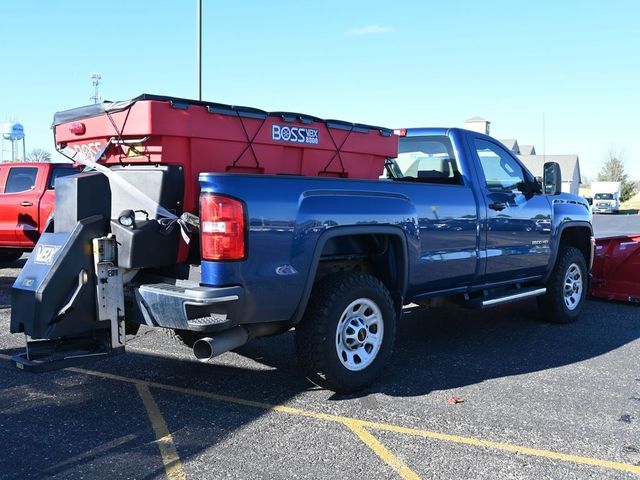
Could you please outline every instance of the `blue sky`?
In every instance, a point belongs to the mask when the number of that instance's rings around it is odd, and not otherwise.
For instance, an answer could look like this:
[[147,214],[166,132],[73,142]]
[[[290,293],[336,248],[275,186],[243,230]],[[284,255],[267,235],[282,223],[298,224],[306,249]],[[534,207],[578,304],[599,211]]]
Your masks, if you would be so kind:
[[[396,2],[360,1],[203,1],[203,97],[207,100],[275,110],[298,111],[319,116],[389,126],[461,126],[466,118],[479,115],[492,121],[492,135],[498,138],[516,138],[522,144],[534,144],[542,154],[542,116],[546,117],[546,150],[547,154],[578,153],[584,175],[594,177],[610,149],[623,150],[629,174],[640,178],[640,1],[437,2],[417,1]],[[3,55],[0,70],[0,120],[15,118],[25,125],[27,148],[54,150],[50,125],[54,111],[87,104],[92,91],[89,72],[98,70],[103,75],[102,97],[121,101],[144,92],[194,98],[196,94],[195,0],[153,1],[24,0],[1,3]]]

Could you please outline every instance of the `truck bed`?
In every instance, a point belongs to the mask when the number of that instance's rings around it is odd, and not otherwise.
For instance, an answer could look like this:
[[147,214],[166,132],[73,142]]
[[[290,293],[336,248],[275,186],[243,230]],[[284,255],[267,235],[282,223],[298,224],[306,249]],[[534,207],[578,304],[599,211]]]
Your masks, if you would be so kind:
[[253,175],[234,175],[209,173],[200,175],[202,192],[223,194],[241,199],[247,206],[249,229],[247,260],[240,262],[202,262],[202,283],[210,286],[241,285],[246,293],[242,323],[267,318],[274,320],[286,320],[294,316],[309,280],[314,278],[311,269],[323,246],[321,239],[326,233],[347,229],[354,232],[394,231],[408,247],[408,265],[426,264],[434,267],[406,272],[408,280],[408,296],[431,289],[460,286],[473,282],[479,274],[477,261],[479,245],[477,234],[479,216],[472,190],[464,186],[421,184],[389,180],[363,180]]

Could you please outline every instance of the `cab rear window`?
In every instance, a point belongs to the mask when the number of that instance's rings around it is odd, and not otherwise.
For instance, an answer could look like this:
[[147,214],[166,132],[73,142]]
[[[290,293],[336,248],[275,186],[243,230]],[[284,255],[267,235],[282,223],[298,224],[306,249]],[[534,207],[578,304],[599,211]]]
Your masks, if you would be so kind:
[[394,179],[402,181],[415,181],[425,183],[460,185],[464,183],[458,165],[450,139],[445,136],[415,136],[400,138],[398,156],[395,162],[401,175]]

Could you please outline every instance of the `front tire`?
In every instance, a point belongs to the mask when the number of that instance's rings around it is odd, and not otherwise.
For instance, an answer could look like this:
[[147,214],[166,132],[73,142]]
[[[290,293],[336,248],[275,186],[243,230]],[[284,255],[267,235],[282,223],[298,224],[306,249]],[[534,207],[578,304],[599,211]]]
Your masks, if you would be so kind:
[[295,339],[297,355],[307,376],[314,384],[339,393],[349,393],[363,389],[375,381],[392,355],[396,331],[396,313],[394,303],[386,287],[376,277],[358,272],[345,272],[327,276],[316,285],[302,320],[296,328]]
[[559,251],[555,266],[546,286],[547,291],[545,295],[538,297],[538,307],[545,320],[555,323],[570,323],[576,321],[581,312],[585,301],[588,283],[587,276],[587,267],[585,259],[580,250],[574,247],[561,246]]

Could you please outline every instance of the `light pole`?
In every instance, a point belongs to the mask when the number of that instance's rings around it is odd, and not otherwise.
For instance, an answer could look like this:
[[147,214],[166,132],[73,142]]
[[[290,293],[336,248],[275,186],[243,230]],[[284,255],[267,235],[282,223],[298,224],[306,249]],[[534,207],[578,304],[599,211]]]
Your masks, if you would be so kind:
[[202,10],[202,0],[196,0],[197,6],[197,80],[198,100],[202,101]]

